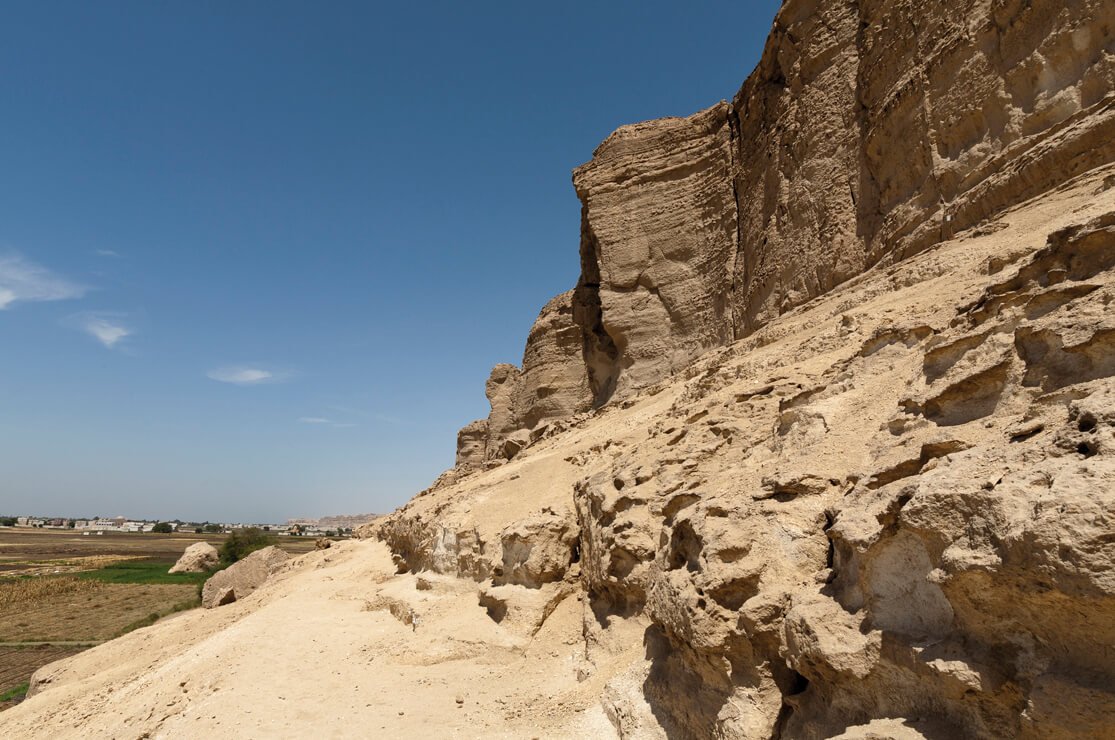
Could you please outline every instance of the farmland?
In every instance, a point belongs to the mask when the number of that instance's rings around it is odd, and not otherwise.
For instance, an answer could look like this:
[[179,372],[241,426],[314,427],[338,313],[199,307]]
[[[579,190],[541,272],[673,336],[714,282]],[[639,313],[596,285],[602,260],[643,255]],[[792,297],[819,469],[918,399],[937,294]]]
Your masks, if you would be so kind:
[[[0,528],[0,698],[14,692],[17,700],[22,686],[36,669],[172,613],[197,605],[198,585],[204,581],[205,574],[169,574],[165,573],[190,543],[207,541],[219,548],[225,535],[126,533],[86,535],[70,530]],[[276,544],[294,554],[313,550],[312,538],[276,538]],[[0,711],[13,701],[0,699]]]

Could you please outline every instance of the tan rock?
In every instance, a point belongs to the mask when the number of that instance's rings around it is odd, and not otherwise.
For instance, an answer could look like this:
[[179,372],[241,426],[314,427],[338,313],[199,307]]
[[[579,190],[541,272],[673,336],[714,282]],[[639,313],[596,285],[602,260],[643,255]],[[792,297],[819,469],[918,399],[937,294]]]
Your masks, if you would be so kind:
[[566,419],[592,409],[592,398],[584,358],[583,330],[574,321],[573,290],[553,298],[543,307],[532,328],[527,340],[521,369],[509,364],[501,364],[494,367],[486,384],[486,394],[491,406],[489,418],[468,424],[458,432],[456,467],[463,472],[483,468],[487,462],[510,460],[544,433],[547,422]]
[[688,118],[664,119],[618,129],[597,149],[591,162],[575,170],[574,183],[583,206],[580,291],[585,303],[600,303],[599,325],[583,325],[587,332],[606,335],[610,341],[589,356],[595,398],[599,405],[614,393],[645,386],[685,367],[701,352],[734,340],[729,290],[736,251],[736,204],[732,188],[729,107],[723,103]]
[[216,567],[219,560],[219,553],[214,546],[206,542],[197,542],[188,546],[182,556],[168,572],[172,574],[177,573],[196,573],[208,571]]
[[[702,353],[752,333],[776,317],[881,262],[895,263],[1115,157],[1115,58],[1101,50],[1111,43],[1113,11],[1101,0],[1031,6],[958,0],[945,13],[937,3],[912,6],[892,0],[847,3],[787,0],[780,11],[761,61],[732,101],[684,118],[662,119],[619,128],[573,176],[583,208],[578,320],[588,336],[587,363],[597,404],[681,370]],[[917,33],[894,33],[898,26],[917,29]]]
[[242,599],[256,590],[269,578],[280,570],[289,559],[289,554],[275,546],[270,546],[251,553],[244,558],[212,576],[205,582],[202,593],[202,606],[206,608],[221,606]]
[[582,329],[574,321],[573,290],[552,298],[541,311],[530,331],[524,351],[521,376],[516,401],[516,414],[522,428],[533,429],[540,424],[553,419],[564,419],[590,409],[592,401],[584,359],[584,341]]
[[456,467],[467,470],[482,467],[487,458],[488,433],[488,421],[485,419],[472,422],[459,430],[457,440]]

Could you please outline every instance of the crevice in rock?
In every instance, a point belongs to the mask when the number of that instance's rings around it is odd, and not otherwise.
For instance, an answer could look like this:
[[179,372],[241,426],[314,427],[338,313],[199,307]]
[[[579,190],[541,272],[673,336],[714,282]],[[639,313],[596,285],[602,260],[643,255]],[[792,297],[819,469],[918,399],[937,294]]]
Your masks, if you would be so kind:
[[784,736],[789,718],[796,709],[793,702],[787,700],[805,693],[809,686],[809,680],[803,675],[795,670],[790,669],[790,674],[787,684],[782,691],[783,700],[781,708],[775,721],[771,736],[772,740],[781,740]]
[[600,293],[599,245],[589,223],[587,205],[582,205],[581,244],[580,248],[581,276],[574,292],[573,313],[574,323],[581,327],[583,338],[583,355],[595,409],[604,406],[614,393],[620,370],[619,360],[620,352],[613,339],[607,332],[603,323],[603,311]]
[[731,281],[728,293],[731,302],[724,308],[729,330],[729,341],[733,342],[741,338],[737,329],[734,308],[737,286],[734,280],[737,269],[737,263],[742,253],[742,216],[737,178],[740,166],[738,154],[738,148],[740,137],[740,128],[739,115],[735,105],[729,104],[727,111],[727,121],[729,128],[729,175],[735,211],[735,232],[733,242],[733,252],[727,266],[730,271]]

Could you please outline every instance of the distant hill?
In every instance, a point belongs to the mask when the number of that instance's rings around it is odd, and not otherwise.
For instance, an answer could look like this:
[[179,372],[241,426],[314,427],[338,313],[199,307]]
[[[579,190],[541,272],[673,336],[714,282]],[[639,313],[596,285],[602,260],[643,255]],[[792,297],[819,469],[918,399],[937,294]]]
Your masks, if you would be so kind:
[[328,529],[355,528],[373,520],[379,515],[371,513],[364,514],[334,515],[317,518],[299,518],[287,520],[288,525],[298,525]]

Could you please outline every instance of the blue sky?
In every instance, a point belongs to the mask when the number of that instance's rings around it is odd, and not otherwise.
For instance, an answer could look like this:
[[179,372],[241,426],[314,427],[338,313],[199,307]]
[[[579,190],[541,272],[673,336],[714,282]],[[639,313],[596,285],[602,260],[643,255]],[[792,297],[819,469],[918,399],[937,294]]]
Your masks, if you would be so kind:
[[569,175],[613,129],[624,123],[692,112],[732,96],[757,61],[778,1],[729,3],[556,3],[26,2],[7,6],[0,41],[0,390],[0,512],[258,521],[395,508],[452,463],[457,428],[488,413],[482,386],[493,363],[519,362],[528,328],[546,299],[574,285],[578,271],[579,207]]

